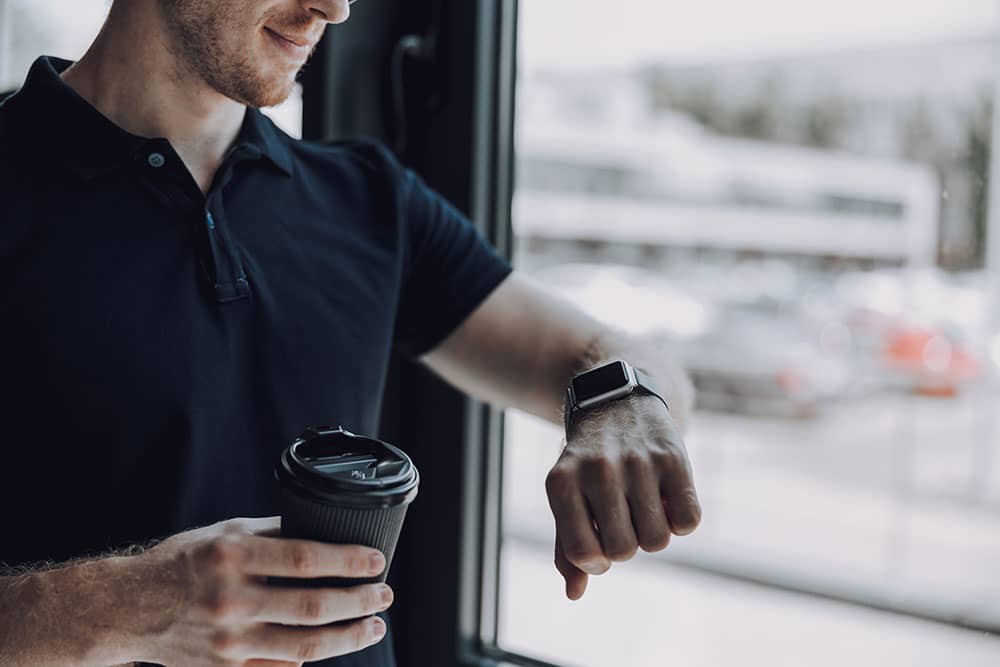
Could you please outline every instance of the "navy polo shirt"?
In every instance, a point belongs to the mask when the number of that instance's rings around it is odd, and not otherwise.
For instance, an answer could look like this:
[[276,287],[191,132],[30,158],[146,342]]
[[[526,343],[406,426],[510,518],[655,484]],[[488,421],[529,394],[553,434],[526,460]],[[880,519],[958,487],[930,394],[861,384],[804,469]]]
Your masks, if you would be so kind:
[[[58,561],[175,533],[227,518],[278,514],[273,468],[281,450],[309,425],[341,425],[357,433],[376,434],[389,353],[395,348],[415,358],[442,342],[512,270],[465,218],[376,142],[300,142],[285,135],[258,111],[251,108],[206,197],[166,139],[137,137],[116,126],[60,80],[69,62],[45,56],[35,62],[22,88],[0,106],[0,299],[5,315],[0,334],[0,423],[2,437],[0,562],[12,565],[47,559]],[[340,666],[393,664],[388,640],[367,651],[327,663]]]

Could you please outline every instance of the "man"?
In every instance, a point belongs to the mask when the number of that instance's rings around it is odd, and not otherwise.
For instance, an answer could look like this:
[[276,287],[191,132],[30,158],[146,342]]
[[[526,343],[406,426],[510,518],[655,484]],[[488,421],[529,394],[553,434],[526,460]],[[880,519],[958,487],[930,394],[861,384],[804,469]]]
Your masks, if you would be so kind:
[[632,557],[639,547],[651,552],[697,527],[700,511],[679,427],[690,408],[691,391],[684,377],[661,353],[611,331],[521,280],[458,213],[375,143],[298,143],[280,132],[256,109],[281,102],[328,24],[348,19],[347,0],[115,0],[100,35],[78,64],[40,57],[21,89],[0,108],[0,256],[0,300],[9,316],[1,335],[5,477],[0,493],[5,519],[0,560],[12,567],[0,581],[0,663],[7,665],[105,665],[139,662],[186,666],[233,665],[280,667],[320,659],[341,667],[394,664],[383,613],[393,601],[388,586],[298,590],[265,585],[265,577],[371,576],[386,567],[382,553],[355,545],[329,545],[280,538],[271,472],[279,451],[306,426],[333,423],[373,435],[390,349],[401,349],[468,394],[504,406],[513,406],[561,424],[566,386],[581,371],[622,359],[647,371],[647,391],[586,407],[586,382],[575,386],[565,448],[546,483],[557,527],[555,561],[572,599],[582,596],[588,577]]

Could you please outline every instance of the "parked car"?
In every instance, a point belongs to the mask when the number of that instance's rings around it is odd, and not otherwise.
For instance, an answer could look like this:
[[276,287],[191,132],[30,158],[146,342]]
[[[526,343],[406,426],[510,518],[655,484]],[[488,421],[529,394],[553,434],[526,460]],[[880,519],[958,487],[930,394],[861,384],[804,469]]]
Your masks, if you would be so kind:
[[841,353],[822,348],[820,336],[798,312],[772,308],[773,303],[765,300],[736,303],[715,302],[692,295],[710,291],[693,286],[680,287],[680,278],[630,266],[576,263],[555,265],[536,271],[534,275],[544,287],[572,302],[597,319],[614,324],[633,334],[659,334],[669,341],[697,387],[700,408],[765,416],[810,417],[820,413],[824,404],[843,396],[850,382],[851,368]]
[[981,377],[984,370],[984,354],[974,340],[987,332],[985,290],[956,283],[954,279],[935,271],[925,272],[886,272],[846,275],[840,278],[837,291],[843,310],[843,321],[851,333],[856,353],[863,363],[879,381],[881,388],[906,391],[927,396],[950,397]]

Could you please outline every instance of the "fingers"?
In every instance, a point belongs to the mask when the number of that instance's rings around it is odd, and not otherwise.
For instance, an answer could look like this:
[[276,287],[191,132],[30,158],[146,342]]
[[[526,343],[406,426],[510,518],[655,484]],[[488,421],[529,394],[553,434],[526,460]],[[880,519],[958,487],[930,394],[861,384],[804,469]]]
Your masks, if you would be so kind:
[[556,523],[555,566],[566,581],[566,595],[572,600],[579,599],[587,588],[588,574],[600,575],[614,562],[632,559],[639,547],[648,552],[660,551],[668,546],[671,534],[686,535],[695,530],[701,519],[701,512],[684,443],[674,423],[668,420],[643,437],[633,429],[620,439],[595,431],[585,434],[566,448],[546,479],[546,490]]
[[594,529],[592,517],[587,507],[576,477],[575,466],[557,464],[550,472],[546,480],[546,485],[550,506],[555,519],[557,533],[560,537],[564,555],[567,561],[585,573],[599,575],[610,569],[610,562],[605,556],[599,539]]
[[667,515],[672,532],[677,535],[686,535],[692,533],[700,524],[702,512],[695,488],[691,469],[685,450],[674,447],[659,454],[654,460],[660,482],[659,487],[661,496],[665,502]]
[[246,561],[242,570],[249,575],[302,578],[333,577],[361,578],[378,575],[385,569],[385,558],[378,550],[359,545],[336,545],[310,541],[269,537],[250,536],[245,538],[242,543],[246,553]]
[[254,595],[258,601],[256,613],[251,618],[255,621],[288,625],[317,626],[371,615],[389,608],[393,601],[393,590],[385,584],[373,584],[339,589],[301,589],[257,586]]
[[372,645],[382,640],[386,632],[385,622],[376,616],[344,624],[317,628],[301,628],[270,624],[261,624],[249,632],[229,635],[221,634],[215,639],[215,647],[220,655],[233,660],[245,660],[251,657],[255,660],[290,661],[294,663],[309,662],[352,653]]
[[627,495],[634,530],[640,547],[645,551],[650,553],[662,550],[668,545],[671,531],[660,494],[659,483],[652,467],[646,457],[631,456],[627,458],[624,465],[628,488]]
[[599,536],[605,556],[613,561],[627,561],[635,555],[637,548],[637,539],[630,516],[630,510],[624,494],[624,481],[617,467],[607,459],[598,459],[584,462],[581,467],[581,475],[584,493],[595,519]]
[[565,555],[559,535],[557,532],[555,543],[555,566],[565,580],[566,588],[566,594],[569,599],[574,601],[580,599],[586,591],[588,580],[588,575],[568,561]]

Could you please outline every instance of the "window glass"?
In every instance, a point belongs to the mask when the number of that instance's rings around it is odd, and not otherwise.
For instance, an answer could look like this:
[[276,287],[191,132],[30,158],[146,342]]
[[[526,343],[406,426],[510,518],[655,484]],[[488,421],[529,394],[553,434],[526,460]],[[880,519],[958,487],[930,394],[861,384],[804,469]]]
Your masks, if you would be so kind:
[[82,56],[98,31],[106,16],[109,4],[104,0],[65,0],[61,2],[39,2],[35,0],[0,0],[0,90],[12,90],[20,86],[31,65],[37,57],[44,54],[75,60]]
[[543,480],[560,453],[562,429],[511,409],[506,416],[499,643],[502,648],[555,662],[584,666],[741,665],[993,665],[1000,640],[947,624],[1000,629],[1000,452],[997,411],[1000,346],[986,229],[1000,214],[989,198],[990,163],[993,143],[997,5],[991,0],[850,0],[822,5],[785,0],[677,2],[552,0],[520,3],[516,138],[517,184],[514,201],[515,265],[555,294],[681,359],[699,390],[698,409],[688,439],[705,518],[698,532],[593,579],[582,601],[567,602],[550,554],[554,529]]
[[[13,90],[20,86],[31,65],[39,55],[50,55],[75,60],[81,57],[98,32],[106,16],[110,3],[106,0],[65,0],[53,2],[40,2],[36,0],[0,0],[0,93]],[[286,102],[277,107],[263,110],[283,129],[296,138],[301,137],[302,119],[302,86],[297,86]]]

